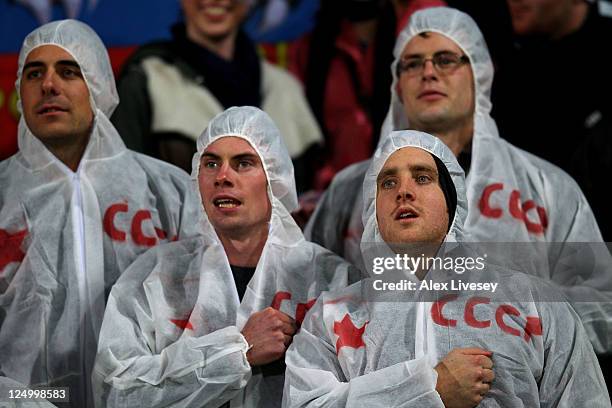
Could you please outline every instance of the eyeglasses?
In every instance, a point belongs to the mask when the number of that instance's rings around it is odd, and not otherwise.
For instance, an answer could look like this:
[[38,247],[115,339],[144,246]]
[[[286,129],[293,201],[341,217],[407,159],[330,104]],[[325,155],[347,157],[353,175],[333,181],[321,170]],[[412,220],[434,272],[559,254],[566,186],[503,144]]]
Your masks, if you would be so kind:
[[445,75],[451,74],[453,72],[461,65],[469,63],[468,57],[464,55],[460,55],[447,51],[441,51],[436,53],[430,58],[413,57],[400,60],[397,65],[397,74],[398,78],[403,72],[409,76],[416,76],[421,74],[427,61],[431,61],[433,65],[440,74]]

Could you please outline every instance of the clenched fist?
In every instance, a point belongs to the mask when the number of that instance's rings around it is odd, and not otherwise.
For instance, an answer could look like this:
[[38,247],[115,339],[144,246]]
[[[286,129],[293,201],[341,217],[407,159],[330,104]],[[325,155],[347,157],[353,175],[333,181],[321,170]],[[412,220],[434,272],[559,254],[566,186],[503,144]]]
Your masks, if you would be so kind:
[[489,390],[494,377],[492,367],[491,352],[477,348],[458,348],[451,351],[435,368],[438,374],[436,389],[440,395],[446,408],[472,408],[479,404]]
[[259,312],[253,313],[243,328],[242,333],[248,343],[251,347],[247,353],[247,358],[251,366],[263,365],[277,360],[281,358],[290,344],[297,328],[294,319],[283,313],[275,309],[269,307]]

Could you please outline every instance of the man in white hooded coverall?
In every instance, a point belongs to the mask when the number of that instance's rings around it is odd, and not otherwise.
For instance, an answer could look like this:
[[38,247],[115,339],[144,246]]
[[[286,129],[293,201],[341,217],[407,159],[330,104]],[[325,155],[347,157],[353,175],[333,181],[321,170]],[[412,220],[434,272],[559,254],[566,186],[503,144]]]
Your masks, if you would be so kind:
[[[425,131],[439,137],[453,152],[467,175],[468,216],[465,221],[466,240],[484,243],[519,243],[497,245],[505,261],[524,272],[548,279],[561,286],[580,316],[597,353],[612,352],[612,302],[612,262],[590,207],[576,183],[559,168],[511,145],[499,137],[496,125],[489,113],[491,109],[490,94],[493,78],[493,66],[483,36],[474,21],[467,15],[454,9],[439,7],[416,12],[399,36],[394,51],[392,96],[390,109],[381,136],[381,142],[391,130],[412,129]],[[363,227],[361,220],[362,194],[360,186],[369,162],[361,162],[342,171],[332,183],[306,228],[306,237],[343,256],[351,262],[363,268],[359,244]],[[581,243],[576,249],[567,243]]]
[[292,162],[278,130],[267,114],[254,107],[233,107],[215,116],[198,140],[198,150],[193,160],[193,189],[201,194],[202,207],[199,220],[194,219],[204,236],[156,247],[138,260],[124,273],[111,292],[102,328],[93,379],[96,389],[97,406],[120,407],[142,406],[153,407],[219,407],[223,405],[266,408],[280,406],[284,377],[283,357],[297,327],[322,290],[340,289],[359,279],[359,271],[329,251],[305,240],[290,214],[298,205]]
[[80,407],[93,405],[90,378],[107,295],[120,274],[142,253],[159,243],[198,235],[192,221],[198,215],[198,201],[190,187],[188,175],[174,167],[128,150],[108,118],[118,103],[118,99],[107,51],[96,33],[84,23],[66,19],[41,26],[25,38],[19,57],[16,88],[20,97],[19,108],[22,112],[18,132],[19,153],[0,163],[0,374],[26,386],[68,387],[69,406]]
[[[364,229],[362,247],[371,277],[340,291],[322,294],[310,311],[288,351],[284,403],[286,407],[332,407],[355,406],[380,407],[505,407],[570,407],[581,406],[611,407],[609,396],[594,352],[579,318],[559,292],[543,280],[498,266],[482,259],[466,270],[451,266],[420,267],[411,271],[393,263],[377,272],[378,259],[393,261],[396,256],[413,252],[399,244],[419,244],[419,256],[425,243],[433,246],[427,256],[458,262],[473,250],[463,246],[463,227],[468,211],[463,173],[452,152],[437,138],[417,131],[396,131],[387,136],[374,156],[363,183],[364,205],[363,215]],[[474,378],[457,376],[452,399],[439,393],[439,372],[447,367],[446,354],[459,347],[480,347],[491,350],[495,376],[491,383],[490,366],[483,364],[479,382],[466,395],[460,385]],[[481,287],[457,289],[453,287],[461,280]],[[486,284],[498,283],[493,290]],[[452,286],[435,288],[432,284]],[[383,282],[396,285],[383,287]]]

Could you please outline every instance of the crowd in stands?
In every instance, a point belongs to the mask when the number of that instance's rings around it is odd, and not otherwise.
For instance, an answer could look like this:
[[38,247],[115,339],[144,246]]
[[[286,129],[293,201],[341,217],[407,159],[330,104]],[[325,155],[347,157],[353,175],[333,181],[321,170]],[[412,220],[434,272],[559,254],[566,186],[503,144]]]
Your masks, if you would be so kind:
[[[304,1],[180,0],[181,17],[170,29],[171,39],[140,45],[114,77],[106,48],[94,30],[76,19],[45,23],[24,38],[15,85],[19,96],[18,153],[0,162],[0,403],[22,387],[68,387],[70,398],[40,403],[77,407],[217,407],[426,406],[447,408],[485,406],[611,407],[607,386],[612,345],[612,255],[605,243],[612,239],[612,220],[607,193],[612,166],[612,76],[607,66],[607,42],[612,36],[612,6],[604,0],[321,0],[312,31],[290,43],[285,65],[267,58],[244,26],[249,13],[264,12],[260,24],[274,27]],[[420,265],[406,273],[398,266],[384,268],[402,279],[384,285],[455,285],[457,274],[476,289],[433,293],[429,290],[381,291],[377,259],[407,258],[477,259],[483,244],[492,258],[476,273]]]

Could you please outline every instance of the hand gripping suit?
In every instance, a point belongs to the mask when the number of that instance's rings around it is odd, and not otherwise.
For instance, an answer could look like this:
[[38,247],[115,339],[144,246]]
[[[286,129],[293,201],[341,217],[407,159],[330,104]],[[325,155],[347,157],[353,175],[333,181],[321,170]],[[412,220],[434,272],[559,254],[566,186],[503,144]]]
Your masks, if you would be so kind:
[[[453,349],[463,347],[479,347],[492,351],[493,367],[496,376],[480,407],[562,407],[587,406],[610,407],[610,402],[604,381],[594,353],[579,318],[558,292],[544,281],[486,262],[485,268],[460,275],[453,270],[429,269],[423,281],[450,283],[460,277],[473,283],[489,281],[500,283],[496,291],[478,290],[408,290],[384,293],[376,291],[378,274],[342,290],[321,295],[307,316],[301,330],[288,350],[284,402],[285,407],[332,407],[357,406],[380,407],[444,407],[436,390],[437,374],[433,367]],[[420,132],[400,131],[391,133],[375,154],[364,181],[364,240],[361,247],[365,254],[372,242],[379,245],[376,255],[390,257],[395,255],[382,239],[377,222],[376,207],[376,180],[387,158],[400,148],[411,146],[422,149],[439,158],[447,168],[455,186],[457,201],[455,215],[444,243],[437,256],[447,256],[458,250],[469,254],[470,249],[460,246],[464,236],[463,225],[468,211],[463,172],[449,149],[437,138]],[[420,281],[411,273],[403,277],[419,287]],[[372,257],[365,255],[366,264],[372,265]]]
[[103,324],[94,376],[99,405],[126,407],[134,406],[219,407],[231,399],[231,406],[270,407],[280,405],[284,373],[268,373],[265,368],[251,367],[246,358],[248,345],[240,332],[251,314],[271,306],[300,321],[322,291],[341,288],[355,281],[359,275],[357,270],[329,251],[306,241],[289,213],[298,206],[291,161],[277,129],[265,112],[253,107],[231,108],[215,117],[198,140],[198,151],[193,160],[193,190],[197,191],[201,156],[209,145],[222,137],[233,136],[246,140],[259,155],[268,180],[268,197],[272,206],[268,237],[254,274],[240,302],[229,263],[223,247],[203,208],[197,223],[203,233],[202,237],[160,246],[149,252],[130,267],[111,291]]
[[[559,168],[531,154],[513,146],[500,137],[495,122],[490,115],[491,105],[490,96],[493,79],[493,65],[482,34],[471,17],[454,9],[439,7],[415,12],[408,25],[399,35],[394,52],[392,96],[390,109],[381,134],[381,143],[390,131],[410,128],[397,89],[398,80],[396,67],[406,45],[418,34],[424,32],[436,32],[448,37],[458,45],[469,59],[473,72],[475,96],[474,129],[471,150],[471,161],[466,179],[468,211],[464,227],[466,234],[465,240],[484,243],[526,243],[515,245],[500,245],[501,252],[515,250],[515,255],[507,255],[505,261],[518,263],[516,268],[559,284],[579,314],[595,349],[599,354],[612,351],[612,269],[612,260],[602,240],[600,231],[590,207],[576,182]],[[364,265],[357,248],[363,227],[358,217],[362,209],[362,194],[359,185],[367,165],[363,162],[344,169],[327,191],[305,230],[307,237],[327,248],[342,249],[339,253],[359,267]]]

